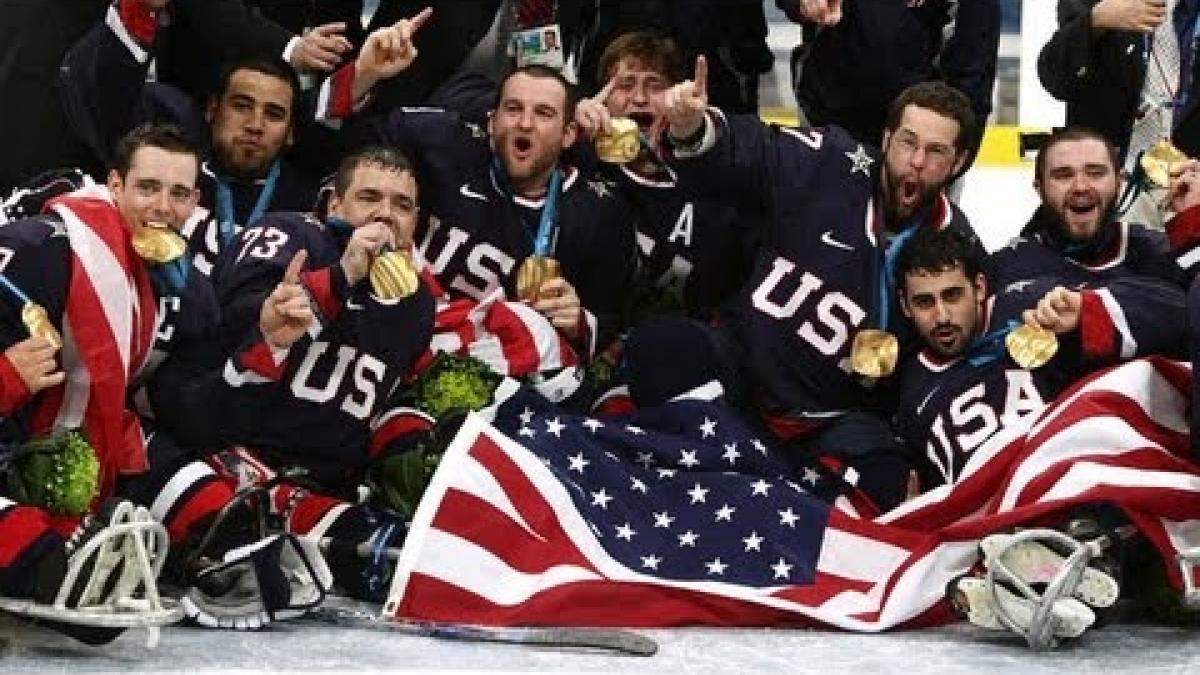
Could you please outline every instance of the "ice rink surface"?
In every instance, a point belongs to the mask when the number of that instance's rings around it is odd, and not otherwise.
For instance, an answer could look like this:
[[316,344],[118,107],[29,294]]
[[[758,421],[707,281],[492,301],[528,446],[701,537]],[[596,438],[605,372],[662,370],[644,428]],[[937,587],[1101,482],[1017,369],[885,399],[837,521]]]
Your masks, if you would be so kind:
[[523,646],[458,642],[341,627],[301,620],[276,625],[254,634],[179,627],[165,629],[155,650],[145,648],[146,631],[131,631],[104,647],[88,647],[49,630],[27,626],[7,617],[0,619],[0,673],[175,672],[190,675],[212,672],[411,672],[534,673],[675,673],[727,675],[742,673],[905,673],[1005,673],[1010,675],[1104,673],[1191,673],[1200,669],[1200,630],[1115,625],[1089,632],[1075,646],[1048,653],[1032,653],[1014,636],[961,624],[937,629],[866,635],[807,630],[757,629],[682,629],[638,631],[659,641],[659,654],[645,658],[573,652]]

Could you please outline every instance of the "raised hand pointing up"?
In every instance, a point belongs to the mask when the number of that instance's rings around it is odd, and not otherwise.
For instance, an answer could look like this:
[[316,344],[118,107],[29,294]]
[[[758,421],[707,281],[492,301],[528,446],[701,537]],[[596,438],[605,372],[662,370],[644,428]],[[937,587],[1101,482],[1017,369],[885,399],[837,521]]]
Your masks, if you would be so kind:
[[297,252],[289,263],[282,280],[264,301],[260,313],[259,329],[264,338],[271,347],[278,349],[287,349],[306,332],[315,318],[311,308],[308,294],[300,283],[300,273],[303,269],[307,254],[305,249]]
[[678,83],[667,91],[664,101],[670,137],[677,139],[686,139],[694,136],[703,128],[708,105],[707,84],[707,63],[704,56],[698,56],[695,64],[694,79]]
[[393,77],[412,65],[419,53],[412,39],[433,13],[432,7],[427,7],[413,17],[400,20],[393,25],[376,30],[369,35],[361,50],[355,65],[354,98],[356,100],[367,93],[377,82]]

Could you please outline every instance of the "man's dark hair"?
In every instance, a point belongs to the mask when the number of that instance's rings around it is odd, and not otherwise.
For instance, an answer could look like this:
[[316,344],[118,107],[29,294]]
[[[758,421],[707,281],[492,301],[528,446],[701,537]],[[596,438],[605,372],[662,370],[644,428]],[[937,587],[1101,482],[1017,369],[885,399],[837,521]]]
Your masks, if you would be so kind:
[[334,190],[338,196],[344,198],[351,182],[355,171],[361,166],[368,165],[399,173],[414,173],[413,163],[407,155],[400,150],[391,146],[370,145],[361,148],[346,156],[340,163],[334,178]]
[[289,124],[294,125],[296,118],[296,113],[300,105],[302,89],[299,79],[294,69],[285,61],[281,58],[257,55],[240,58],[226,63],[220,72],[219,78],[213,91],[213,99],[219,102],[226,92],[233,75],[240,71],[246,70],[260,73],[287,82],[292,92],[290,109]]
[[597,81],[601,87],[609,81],[620,61],[625,58],[634,58],[645,67],[664,74],[673,85],[683,79],[682,54],[676,42],[668,35],[651,31],[635,31],[623,34],[611,41],[600,56],[597,69]]
[[130,131],[117,142],[114,153],[114,162],[112,167],[122,178],[126,177],[131,167],[133,156],[138,149],[145,147],[155,147],[171,153],[192,155],[196,162],[198,177],[201,158],[199,145],[192,140],[178,126],[167,124],[144,124]]
[[961,264],[967,279],[973,281],[982,270],[983,262],[981,251],[974,239],[961,232],[951,228],[938,230],[928,227],[919,227],[917,233],[907,242],[903,246],[897,257],[894,271],[897,287],[902,293],[906,290],[907,274],[912,273],[935,274],[951,270]]
[[899,128],[905,109],[911,105],[932,111],[957,122],[959,129],[954,143],[958,151],[971,150],[977,133],[977,120],[967,96],[957,89],[943,82],[937,81],[928,81],[911,86],[901,92],[890,104],[886,120],[885,129],[893,133]]
[[575,110],[578,100],[578,96],[575,87],[556,69],[540,64],[530,64],[513,69],[500,80],[496,101],[493,105],[493,110],[497,109],[504,94],[505,88],[510,79],[520,74],[535,78],[553,79],[561,84],[565,94],[564,119],[564,125],[572,123],[575,117]]
[[1072,126],[1054,130],[1046,139],[1036,155],[1035,164],[1035,179],[1043,180],[1049,150],[1056,145],[1067,142],[1094,140],[1103,144],[1113,169],[1115,173],[1120,167],[1119,150],[1112,142],[1097,131],[1085,127]]

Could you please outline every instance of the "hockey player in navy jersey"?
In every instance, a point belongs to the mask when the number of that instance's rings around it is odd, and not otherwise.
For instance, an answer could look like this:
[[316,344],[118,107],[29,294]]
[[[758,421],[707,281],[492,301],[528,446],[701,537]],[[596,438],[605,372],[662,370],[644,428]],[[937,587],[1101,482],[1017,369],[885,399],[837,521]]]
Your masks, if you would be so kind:
[[862,374],[851,369],[852,346],[865,328],[901,334],[904,322],[895,301],[888,254],[920,228],[971,230],[962,213],[946,199],[941,190],[962,164],[975,121],[964,95],[941,84],[927,82],[904,91],[891,106],[880,156],[835,127],[797,130],[766,126],[753,117],[726,116],[707,107],[704,60],[699,59],[694,79],[672,87],[665,100],[675,167],[683,184],[723,197],[763,217],[766,223],[749,282],[721,312],[717,329],[682,322],[640,326],[630,343],[628,364],[634,403],[643,406],[688,390],[708,379],[720,378],[732,403],[759,413],[778,436],[799,441],[798,455],[816,455],[843,472],[883,510],[902,499],[908,468],[885,422],[871,411],[874,385],[887,368]]
[[[141,121],[165,121],[181,126],[207,148],[200,181],[201,207],[185,227],[197,267],[207,275],[216,256],[240,228],[254,221],[270,210],[307,210],[316,201],[317,177],[333,168],[321,159],[325,145],[331,142],[302,109],[300,85],[294,70],[283,60],[251,56],[227,65],[212,99],[201,109],[188,95],[168,85],[148,81],[147,76],[154,58],[159,21],[170,0],[117,0],[109,9],[104,19],[77,43],[64,59],[59,79],[71,126],[99,160],[108,161],[116,138]],[[313,150],[300,156],[305,147]]]
[[[77,630],[78,621],[100,628],[139,624],[136,617],[103,617],[111,589],[150,593],[166,553],[167,534],[145,509],[115,500],[126,482],[145,472],[149,464],[141,427],[126,398],[155,364],[150,356],[162,290],[157,281],[176,270],[144,246],[146,234],[175,237],[162,228],[179,228],[196,206],[199,151],[175,128],[147,127],[133,131],[118,144],[115,163],[105,186],[90,185],[52,200],[46,214],[9,223],[0,230],[4,299],[0,313],[0,338],[7,347],[0,371],[0,411],[5,417],[6,442],[19,444],[56,428],[79,428],[96,452],[99,475],[90,513],[81,520],[77,514],[0,499],[0,592],[3,608],[60,622],[73,635],[94,643],[112,640],[121,630]],[[81,585],[68,595],[57,587],[69,569],[82,571]],[[146,624],[177,620],[161,603],[152,603]],[[96,549],[87,542],[106,541],[117,554],[111,560],[93,559]],[[131,584],[106,585],[122,573],[116,563],[126,564]],[[135,528],[126,538],[115,535],[112,526],[128,524]],[[34,605],[13,606],[12,596],[33,597]],[[92,592],[79,595],[83,583],[98,583]],[[152,549],[142,565],[138,547]]]
[[603,174],[623,189],[636,206],[639,264],[633,320],[655,314],[684,314],[699,318],[710,318],[720,304],[746,281],[759,227],[758,217],[712,195],[689,194],[679,186],[673,170],[663,161],[660,149],[653,146],[661,139],[665,124],[663,102],[666,91],[681,79],[681,52],[670,37],[648,32],[630,32],[612,40],[599,59],[598,81],[608,83],[595,97],[581,100],[575,117],[585,140],[590,141],[600,134],[612,132],[612,119],[625,117],[636,121],[642,140],[640,154],[627,164],[601,164]]
[[[269,488],[269,511],[288,531],[310,542],[328,538],[331,548],[327,556],[335,580],[350,594],[379,600],[386,591],[388,562],[383,552],[402,538],[405,524],[392,515],[348,502],[373,451],[383,446],[372,437],[392,391],[408,380],[414,362],[429,344],[433,321],[433,299],[424,283],[412,285],[407,296],[383,294],[368,277],[372,264],[386,251],[410,251],[417,212],[416,180],[409,159],[394,149],[368,146],[348,156],[341,165],[323,218],[297,213],[273,213],[243,231],[219,260],[215,271],[225,336],[245,335],[268,317],[262,300],[282,287],[302,289],[307,310],[302,320],[279,316],[286,337],[255,349],[255,359],[244,359],[223,370],[226,383],[256,398],[254,424],[238,438],[239,446],[214,453],[209,463],[219,476]],[[226,607],[219,594],[195,597],[198,611],[223,625],[244,628],[236,608]],[[172,494],[183,495],[201,488],[207,476],[197,472],[191,485],[181,478]],[[363,558],[355,546],[373,544],[375,556]],[[302,469],[305,478],[292,478],[287,472]],[[239,345],[230,341],[225,350],[239,351]],[[221,505],[206,504],[208,516]]]
[[[964,472],[977,471],[985,460],[971,454],[996,432],[1039,411],[1065,388],[1090,371],[1144,354],[1180,354],[1185,336],[1184,291],[1156,277],[1128,274],[1101,281],[1067,287],[1053,277],[1035,277],[993,289],[971,244],[951,232],[922,232],[913,238],[898,257],[896,271],[904,314],[913,322],[924,348],[905,362],[899,370],[896,427],[915,458],[923,490],[958,480]],[[1005,336],[1022,322],[1040,326],[1058,334],[1059,350],[1047,363],[1036,368],[1021,368],[1005,350]]]
[[[525,300],[567,337],[580,356],[587,358],[616,335],[635,262],[632,207],[608,181],[560,161],[564,150],[575,141],[575,98],[571,85],[554,69],[532,66],[515,70],[503,80],[485,130],[454,114],[439,110],[402,108],[391,111],[382,119],[356,121],[368,127],[373,140],[409,148],[418,164],[424,189],[422,216],[416,237],[420,251],[449,297],[483,301],[501,291],[508,300]],[[345,119],[380,80],[401,75],[417,56],[411,36],[429,14],[425,13],[372,33],[356,61],[336,73],[325,85],[319,117],[328,120]],[[517,281],[523,266],[534,256],[556,260],[562,272],[541,285],[535,297],[520,297]]]
[[1056,276],[1064,283],[1088,282],[1132,273],[1154,275],[1175,283],[1182,283],[1184,276],[1171,255],[1172,247],[1164,233],[1141,224],[1122,220],[1116,211],[1120,179],[1117,149],[1095,131],[1079,128],[1068,128],[1054,132],[1039,151],[1035,164],[1034,186],[1042,202],[1019,235],[994,254],[992,281],[998,286],[1040,275]]
[[[1185,296],[1179,286],[1152,276],[1125,274],[1064,288],[1054,277],[1031,278],[992,289],[971,244],[952,232],[919,232],[901,252],[895,266],[905,315],[912,320],[925,348],[901,366],[895,424],[913,457],[923,491],[1005,469],[988,463],[1003,444],[988,444],[989,439],[1023,430],[1061,393],[1086,373],[1141,355],[1179,353],[1186,333]],[[1101,504],[1073,512],[1062,527],[1066,535],[1041,532],[997,533],[984,538],[981,547],[984,563],[997,576],[968,575],[953,581],[948,591],[953,604],[969,621],[988,628],[1015,630],[1034,642],[1078,636],[1114,605],[1119,591],[1114,567],[1085,569],[1076,590],[1040,599],[1016,592],[1004,582],[1008,573],[1039,587],[1062,569],[1067,554],[1081,541],[1092,540],[1126,521],[1120,513]],[[1021,324],[1036,325],[1057,335],[1058,349],[1048,361],[1023,368],[1006,349],[1006,337]],[[1041,633],[1034,607],[1039,600],[1050,619],[1049,632]],[[1125,565],[1126,574],[1145,574],[1137,565],[1158,564],[1149,559]],[[1129,561],[1140,560],[1137,548],[1124,543]],[[1005,619],[1000,619],[995,603],[1004,605]]]

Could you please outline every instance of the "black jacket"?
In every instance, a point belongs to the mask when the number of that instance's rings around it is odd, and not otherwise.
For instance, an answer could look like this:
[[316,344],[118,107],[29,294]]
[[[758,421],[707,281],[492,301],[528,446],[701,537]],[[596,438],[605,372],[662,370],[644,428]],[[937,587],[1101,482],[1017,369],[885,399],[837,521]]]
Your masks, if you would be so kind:
[[[1134,117],[1140,102],[1146,67],[1143,34],[1122,31],[1093,31],[1091,23],[1091,10],[1100,0],[1060,0],[1058,7],[1059,28],[1041,51],[1038,63],[1039,78],[1049,94],[1067,103],[1067,124],[1093,128],[1122,149],[1127,146]],[[1192,80],[1191,104],[1173,133],[1173,142],[1191,157],[1200,151],[1200,119],[1195,101],[1200,91],[1200,81]]]
[[0,97],[5,103],[0,119],[0,137],[5,138],[5,153],[0,165],[0,193],[7,193],[10,188],[48,169],[79,165],[88,152],[72,134],[63,133],[67,125],[56,89],[51,85],[64,54],[77,40],[101,19],[109,4],[109,0],[0,0]]
[[[928,0],[912,9],[899,0],[857,0],[843,4],[843,18],[836,26],[818,31],[795,85],[798,102],[814,126],[835,124],[846,128],[860,142],[879,145],[888,105],[904,88],[924,81],[943,80],[967,94],[978,122],[977,139],[981,137],[990,110],[996,70],[1001,12],[997,0]],[[794,4],[794,0],[776,0],[779,6]]]

